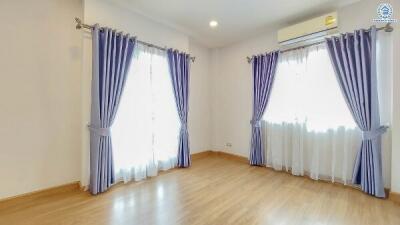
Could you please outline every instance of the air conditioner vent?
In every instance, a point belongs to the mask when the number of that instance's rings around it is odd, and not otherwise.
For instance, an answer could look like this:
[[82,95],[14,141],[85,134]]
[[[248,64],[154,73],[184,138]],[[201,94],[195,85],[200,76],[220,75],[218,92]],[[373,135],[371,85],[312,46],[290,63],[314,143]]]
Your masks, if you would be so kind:
[[321,37],[328,36],[334,34],[338,32],[338,21],[337,12],[333,12],[307,21],[278,30],[278,40],[280,45],[287,45],[312,39],[320,39]]

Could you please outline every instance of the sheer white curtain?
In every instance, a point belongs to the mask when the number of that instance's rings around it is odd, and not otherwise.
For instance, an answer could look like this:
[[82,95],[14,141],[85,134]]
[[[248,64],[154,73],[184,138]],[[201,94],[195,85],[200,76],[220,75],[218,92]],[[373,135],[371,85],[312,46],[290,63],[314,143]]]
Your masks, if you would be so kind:
[[125,88],[120,105],[112,131],[113,135],[113,150],[115,166],[116,179],[126,182],[132,180],[136,181],[151,176],[155,176],[159,170],[166,170],[176,166],[178,143],[179,127],[180,125],[175,103],[172,86],[170,78],[167,58],[165,52],[138,44],[135,50],[131,69],[128,76]]
[[361,142],[361,135],[353,120],[340,91],[325,45],[323,44],[286,52],[281,54],[276,76],[269,103],[264,118],[263,129],[267,166],[279,170],[286,170],[295,175],[307,175],[314,179],[321,179],[347,183],[351,180],[353,166],[357,151]]
[[392,120],[392,100],[393,66],[394,62],[392,56],[394,50],[393,47],[393,42],[391,33],[383,32],[377,32],[377,64],[378,86],[378,92],[380,111],[380,115],[381,123],[390,127],[382,137],[382,165],[384,180],[385,187],[390,187],[391,175],[391,164],[392,134],[391,130]]

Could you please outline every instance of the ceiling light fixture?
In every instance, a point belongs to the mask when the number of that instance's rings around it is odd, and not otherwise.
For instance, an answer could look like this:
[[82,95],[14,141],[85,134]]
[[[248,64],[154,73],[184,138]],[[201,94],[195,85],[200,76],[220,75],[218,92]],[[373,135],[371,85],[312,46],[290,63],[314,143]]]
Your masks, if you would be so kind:
[[214,20],[213,20],[209,22],[209,26],[212,28],[216,28],[218,26],[218,22]]

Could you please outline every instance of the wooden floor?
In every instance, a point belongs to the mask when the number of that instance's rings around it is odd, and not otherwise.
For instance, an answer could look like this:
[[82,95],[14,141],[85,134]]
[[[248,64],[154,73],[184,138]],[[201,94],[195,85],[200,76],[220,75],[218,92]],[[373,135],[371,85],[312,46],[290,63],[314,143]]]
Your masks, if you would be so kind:
[[191,169],[176,169],[145,181],[116,186],[106,193],[96,196],[77,190],[37,197],[27,197],[0,203],[0,225],[35,224],[39,225],[96,224],[135,225],[160,224],[164,225],[187,224],[216,224],[220,225],[233,224],[237,225],[242,224],[291,224],[360,224],[364,225],[371,224],[375,225],[400,224],[400,206],[395,204],[388,200],[383,200],[368,196],[357,190],[339,185],[315,181],[259,167],[251,167],[243,163],[211,154],[209,157],[195,160]]

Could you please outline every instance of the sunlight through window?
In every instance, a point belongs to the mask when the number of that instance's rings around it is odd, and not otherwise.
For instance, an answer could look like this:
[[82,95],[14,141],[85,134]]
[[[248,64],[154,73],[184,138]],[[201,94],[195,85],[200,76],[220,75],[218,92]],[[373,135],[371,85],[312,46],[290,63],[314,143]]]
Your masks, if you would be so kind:
[[135,53],[122,98],[120,106],[113,129],[113,147],[116,175],[118,180],[123,180],[126,182],[132,179],[137,180],[143,179],[148,176],[155,176],[158,170],[165,170],[173,167],[176,163],[179,130],[180,125],[175,102],[172,85],[170,78],[167,58],[165,52],[152,48],[147,47],[139,44],[135,49]]
[[348,128],[352,128],[356,127],[339,87],[326,49],[324,44],[282,53],[280,57],[276,75],[268,106],[264,115],[264,120],[274,123],[304,123],[309,131],[324,131],[342,126]]

